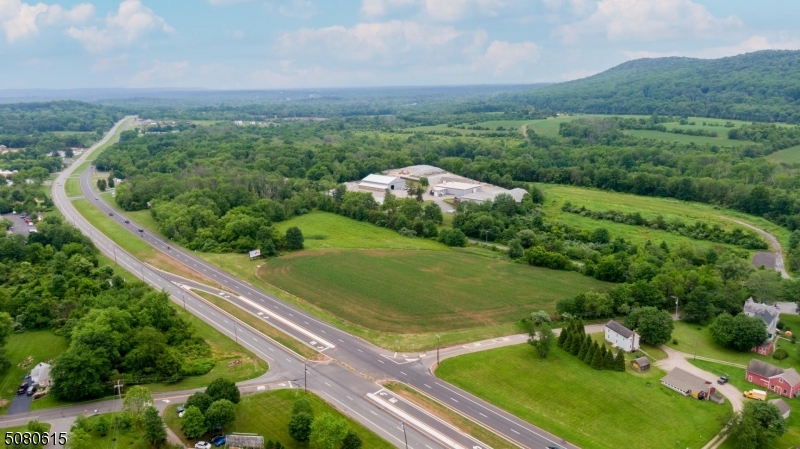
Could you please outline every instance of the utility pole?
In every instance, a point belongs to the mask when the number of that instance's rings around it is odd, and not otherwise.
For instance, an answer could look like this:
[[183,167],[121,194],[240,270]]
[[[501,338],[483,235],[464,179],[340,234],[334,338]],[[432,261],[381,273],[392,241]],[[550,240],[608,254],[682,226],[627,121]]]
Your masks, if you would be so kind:
[[304,392],[308,393],[307,392],[307,359],[304,363]]
[[123,385],[121,382],[121,380],[117,380],[117,384],[115,386],[114,384],[114,389],[116,389],[118,393],[120,401],[122,398],[122,393]]
[[436,338],[437,336],[437,369],[440,362],[440,337],[437,333]]
[[184,310],[186,310],[186,309],[185,292],[182,292],[182,294]]
[[677,296],[672,296],[670,297],[675,299],[676,311],[676,320],[680,319],[679,318],[679,314],[678,310],[679,300]]
[[114,259],[115,265],[118,265],[117,261],[116,250],[116,246],[112,246],[114,254]]
[[235,320],[234,323],[235,339],[238,345],[239,342],[238,341],[238,333],[237,328]]
[[147,282],[145,280],[144,272],[143,271],[143,267],[141,267],[141,271],[142,279],[143,282]]
[[407,437],[405,428],[404,424],[405,423],[401,421],[401,423],[402,429],[404,434],[405,448],[408,449]]

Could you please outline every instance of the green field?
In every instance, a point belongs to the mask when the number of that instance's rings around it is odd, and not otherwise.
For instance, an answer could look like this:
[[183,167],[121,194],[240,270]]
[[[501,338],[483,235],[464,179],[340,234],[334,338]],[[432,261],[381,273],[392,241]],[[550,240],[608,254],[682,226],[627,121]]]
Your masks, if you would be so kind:
[[[789,447],[795,447],[800,440],[800,403],[795,399],[789,399],[768,391],[768,400],[779,398],[783,398],[792,410],[787,421],[788,427],[788,432],[781,437],[775,440],[767,449],[781,449]],[[729,383],[735,387],[740,391],[745,391],[754,388],[761,388],[756,385],[746,381],[746,370],[744,369],[698,360],[692,360],[691,363],[709,372],[719,375],[728,375],[730,379]],[[723,449],[734,449],[734,445],[727,441],[719,447]]]
[[423,251],[408,252],[379,250],[323,250],[303,252],[268,260],[259,271],[259,277],[349,322],[371,329],[385,332],[408,333],[443,331],[516,322],[533,310],[543,309],[554,313],[556,300],[593,289],[601,290],[610,285],[576,273],[535,267],[457,252]]
[[[67,349],[69,342],[65,337],[55,335],[50,331],[29,331],[23,333],[11,334],[4,348],[7,356],[12,366],[0,376],[0,399],[9,400],[16,395],[16,389],[22,381],[23,376],[28,375],[33,367],[38,363],[51,361]],[[32,357],[31,362],[21,367],[20,365],[28,356]],[[5,406],[0,409],[4,413],[9,407]]]
[[[108,413],[104,414],[87,417],[87,423],[92,430],[89,432],[90,440],[90,447],[94,449],[115,449],[119,448],[136,449],[148,449],[152,446],[145,440],[143,432],[135,427],[123,430],[116,428],[114,417],[119,413]],[[98,432],[94,430],[94,426],[101,417],[107,419],[110,426],[107,433],[104,437]]]
[[477,126],[491,129],[485,130],[463,129],[455,127],[449,127],[445,124],[425,126],[420,126],[406,129],[407,131],[418,132],[435,132],[452,131],[457,132],[463,135],[472,134],[481,134],[493,132],[498,132],[496,128],[503,127],[503,131],[519,131],[520,127],[526,124],[530,124],[538,120],[493,120],[476,123],[473,125],[464,124],[465,128],[472,126]]
[[653,242],[668,241],[684,241],[707,245],[711,244],[670,233],[606,221],[601,221],[571,213],[560,211],[565,201],[570,201],[573,205],[582,206],[598,211],[615,210],[627,213],[640,212],[645,218],[653,218],[660,214],[667,220],[677,218],[692,223],[699,221],[712,225],[717,224],[724,229],[731,229],[740,225],[722,217],[731,217],[758,227],[775,235],[784,247],[788,247],[790,232],[786,229],[764,219],[728,209],[718,209],[713,206],[694,202],[689,202],[668,198],[650,197],[563,185],[536,184],[546,196],[543,208],[550,219],[557,218],[571,225],[590,228],[605,227],[615,235],[620,235],[640,244],[650,238]]
[[[752,352],[740,352],[720,346],[713,341],[707,326],[701,326],[679,321],[674,323],[675,327],[672,334],[673,339],[678,341],[677,345],[670,341],[667,346],[683,352],[696,355],[743,365],[747,365],[751,359],[756,358],[772,364],[778,365],[786,368],[791,367],[800,370],[800,359],[796,345],[785,339],[779,339],[775,347],[786,349],[789,354],[788,358],[779,362],[767,356],[763,356]],[[800,325],[791,327],[800,330]],[[782,315],[784,322],[787,316]]]
[[586,118],[609,117],[607,116],[592,114],[578,114],[574,115],[563,115],[555,118],[551,117],[546,119],[535,121],[528,126],[528,128],[533,130],[535,133],[551,137],[558,137],[560,124],[566,122],[570,122],[579,118]]
[[302,230],[305,240],[304,244],[306,249],[323,249],[338,248],[418,250],[437,250],[448,251],[449,247],[428,239],[403,237],[393,230],[376,226],[367,222],[358,221],[332,213],[315,211],[283,222],[276,223],[276,228],[283,234],[289,227],[296,226]]
[[800,163],[800,145],[778,151],[767,156],[766,155],[766,159],[774,163],[782,163],[791,164]]
[[[286,449],[296,449],[307,448],[308,444],[300,444],[296,442],[289,436],[287,428],[294,402],[298,397],[305,395],[311,404],[314,416],[318,416],[324,413],[329,413],[341,416],[347,420],[349,429],[355,432],[361,437],[364,449],[394,448],[394,446],[357,422],[343,415],[336,409],[312,393],[305,394],[300,389],[290,389],[286,390],[277,390],[243,396],[237,407],[237,419],[230,425],[223,429],[225,433],[254,433],[263,436],[265,440],[280,441]],[[178,404],[171,404],[164,413],[166,423],[179,437],[183,436],[176,410]],[[183,440],[187,447],[194,447],[194,441]]]
[[80,178],[73,178],[71,177],[66,180],[64,187],[65,187],[66,195],[69,197],[75,197],[84,196],[80,186]]
[[660,385],[659,380],[665,373],[654,367],[649,372],[635,375],[610,371],[596,371],[555,346],[546,359],[540,359],[529,345],[517,345],[457,357],[443,361],[437,372],[438,376],[516,415],[581,447],[604,448],[638,447],[683,449],[688,447],[699,448],[713,438],[722,427],[717,420],[728,412],[729,407],[687,398]]
[[[722,134],[718,137],[701,136],[697,136],[682,134],[678,134],[653,130],[626,130],[625,133],[638,137],[654,139],[687,144],[689,143],[714,145],[723,146],[739,146],[749,144],[753,142],[742,140],[732,140],[727,138],[727,134]],[[685,128],[682,126],[674,126],[677,128]]]

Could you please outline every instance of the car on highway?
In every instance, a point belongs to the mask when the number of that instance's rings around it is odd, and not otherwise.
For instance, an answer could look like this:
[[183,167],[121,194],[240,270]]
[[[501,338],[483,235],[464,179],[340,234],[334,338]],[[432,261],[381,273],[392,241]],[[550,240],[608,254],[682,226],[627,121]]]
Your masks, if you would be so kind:
[[138,232],[142,233],[145,231],[141,228],[138,228]]
[[128,219],[126,219],[123,221],[127,224],[129,224],[130,223]]
[[113,212],[109,212],[108,214],[109,216],[113,216],[114,215]]
[[209,443],[204,441],[200,441],[196,443],[194,447],[196,449],[211,449],[212,445]]

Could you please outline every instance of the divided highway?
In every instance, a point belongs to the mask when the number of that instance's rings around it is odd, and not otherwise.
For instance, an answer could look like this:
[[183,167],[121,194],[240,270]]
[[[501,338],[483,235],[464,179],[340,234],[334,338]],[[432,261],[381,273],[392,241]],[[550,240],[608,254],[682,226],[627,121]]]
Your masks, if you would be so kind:
[[[399,354],[376,347],[260,290],[196,256],[149,232],[129,218],[117,212],[92,191],[91,168],[80,174],[80,185],[85,198],[130,232],[130,238],[140,239],[175,260],[223,286],[224,292],[149,267],[125,252],[97,230],[74,209],[64,190],[64,182],[91,151],[87,151],[75,164],[60,175],[53,186],[53,200],[67,219],[92,239],[101,251],[156,288],[166,290],[176,302],[211,325],[234,338],[270,363],[269,379],[302,382],[307,368],[308,387],[349,415],[399,447],[405,447],[404,426],[408,437],[408,447],[431,448],[437,447],[479,449],[487,446],[421,410],[386,392],[375,380],[397,380],[412,386],[524,448],[576,447],[472,395],[433,376],[422,361],[436,354]],[[241,323],[234,325],[235,319],[188,292],[190,288],[210,291],[269,322],[300,341],[324,353],[336,362],[304,364],[303,360],[257,331]],[[119,126],[129,126],[131,117],[119,122],[95,148],[111,137]]]

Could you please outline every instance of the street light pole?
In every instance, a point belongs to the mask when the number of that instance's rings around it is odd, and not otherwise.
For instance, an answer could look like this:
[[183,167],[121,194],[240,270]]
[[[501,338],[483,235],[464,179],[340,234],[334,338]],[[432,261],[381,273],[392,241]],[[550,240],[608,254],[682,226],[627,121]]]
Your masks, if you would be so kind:
[[440,362],[440,337],[437,333],[436,338],[437,336],[437,369]]
[[404,434],[405,448],[408,449],[407,437],[405,428],[404,423],[405,422],[401,422],[402,429]]
[[117,261],[116,250],[116,246],[112,246],[114,254],[114,259],[115,265],[118,265]]
[[186,309],[185,292],[182,292],[182,294],[184,310],[186,310]]
[[234,320],[234,325],[235,339],[238,345],[238,334],[236,322]]
[[679,312],[678,310],[679,300],[677,296],[672,296],[670,297],[675,299],[676,309],[676,320],[680,319],[679,318]]
[[304,392],[307,393],[307,362],[308,361],[304,362]]

